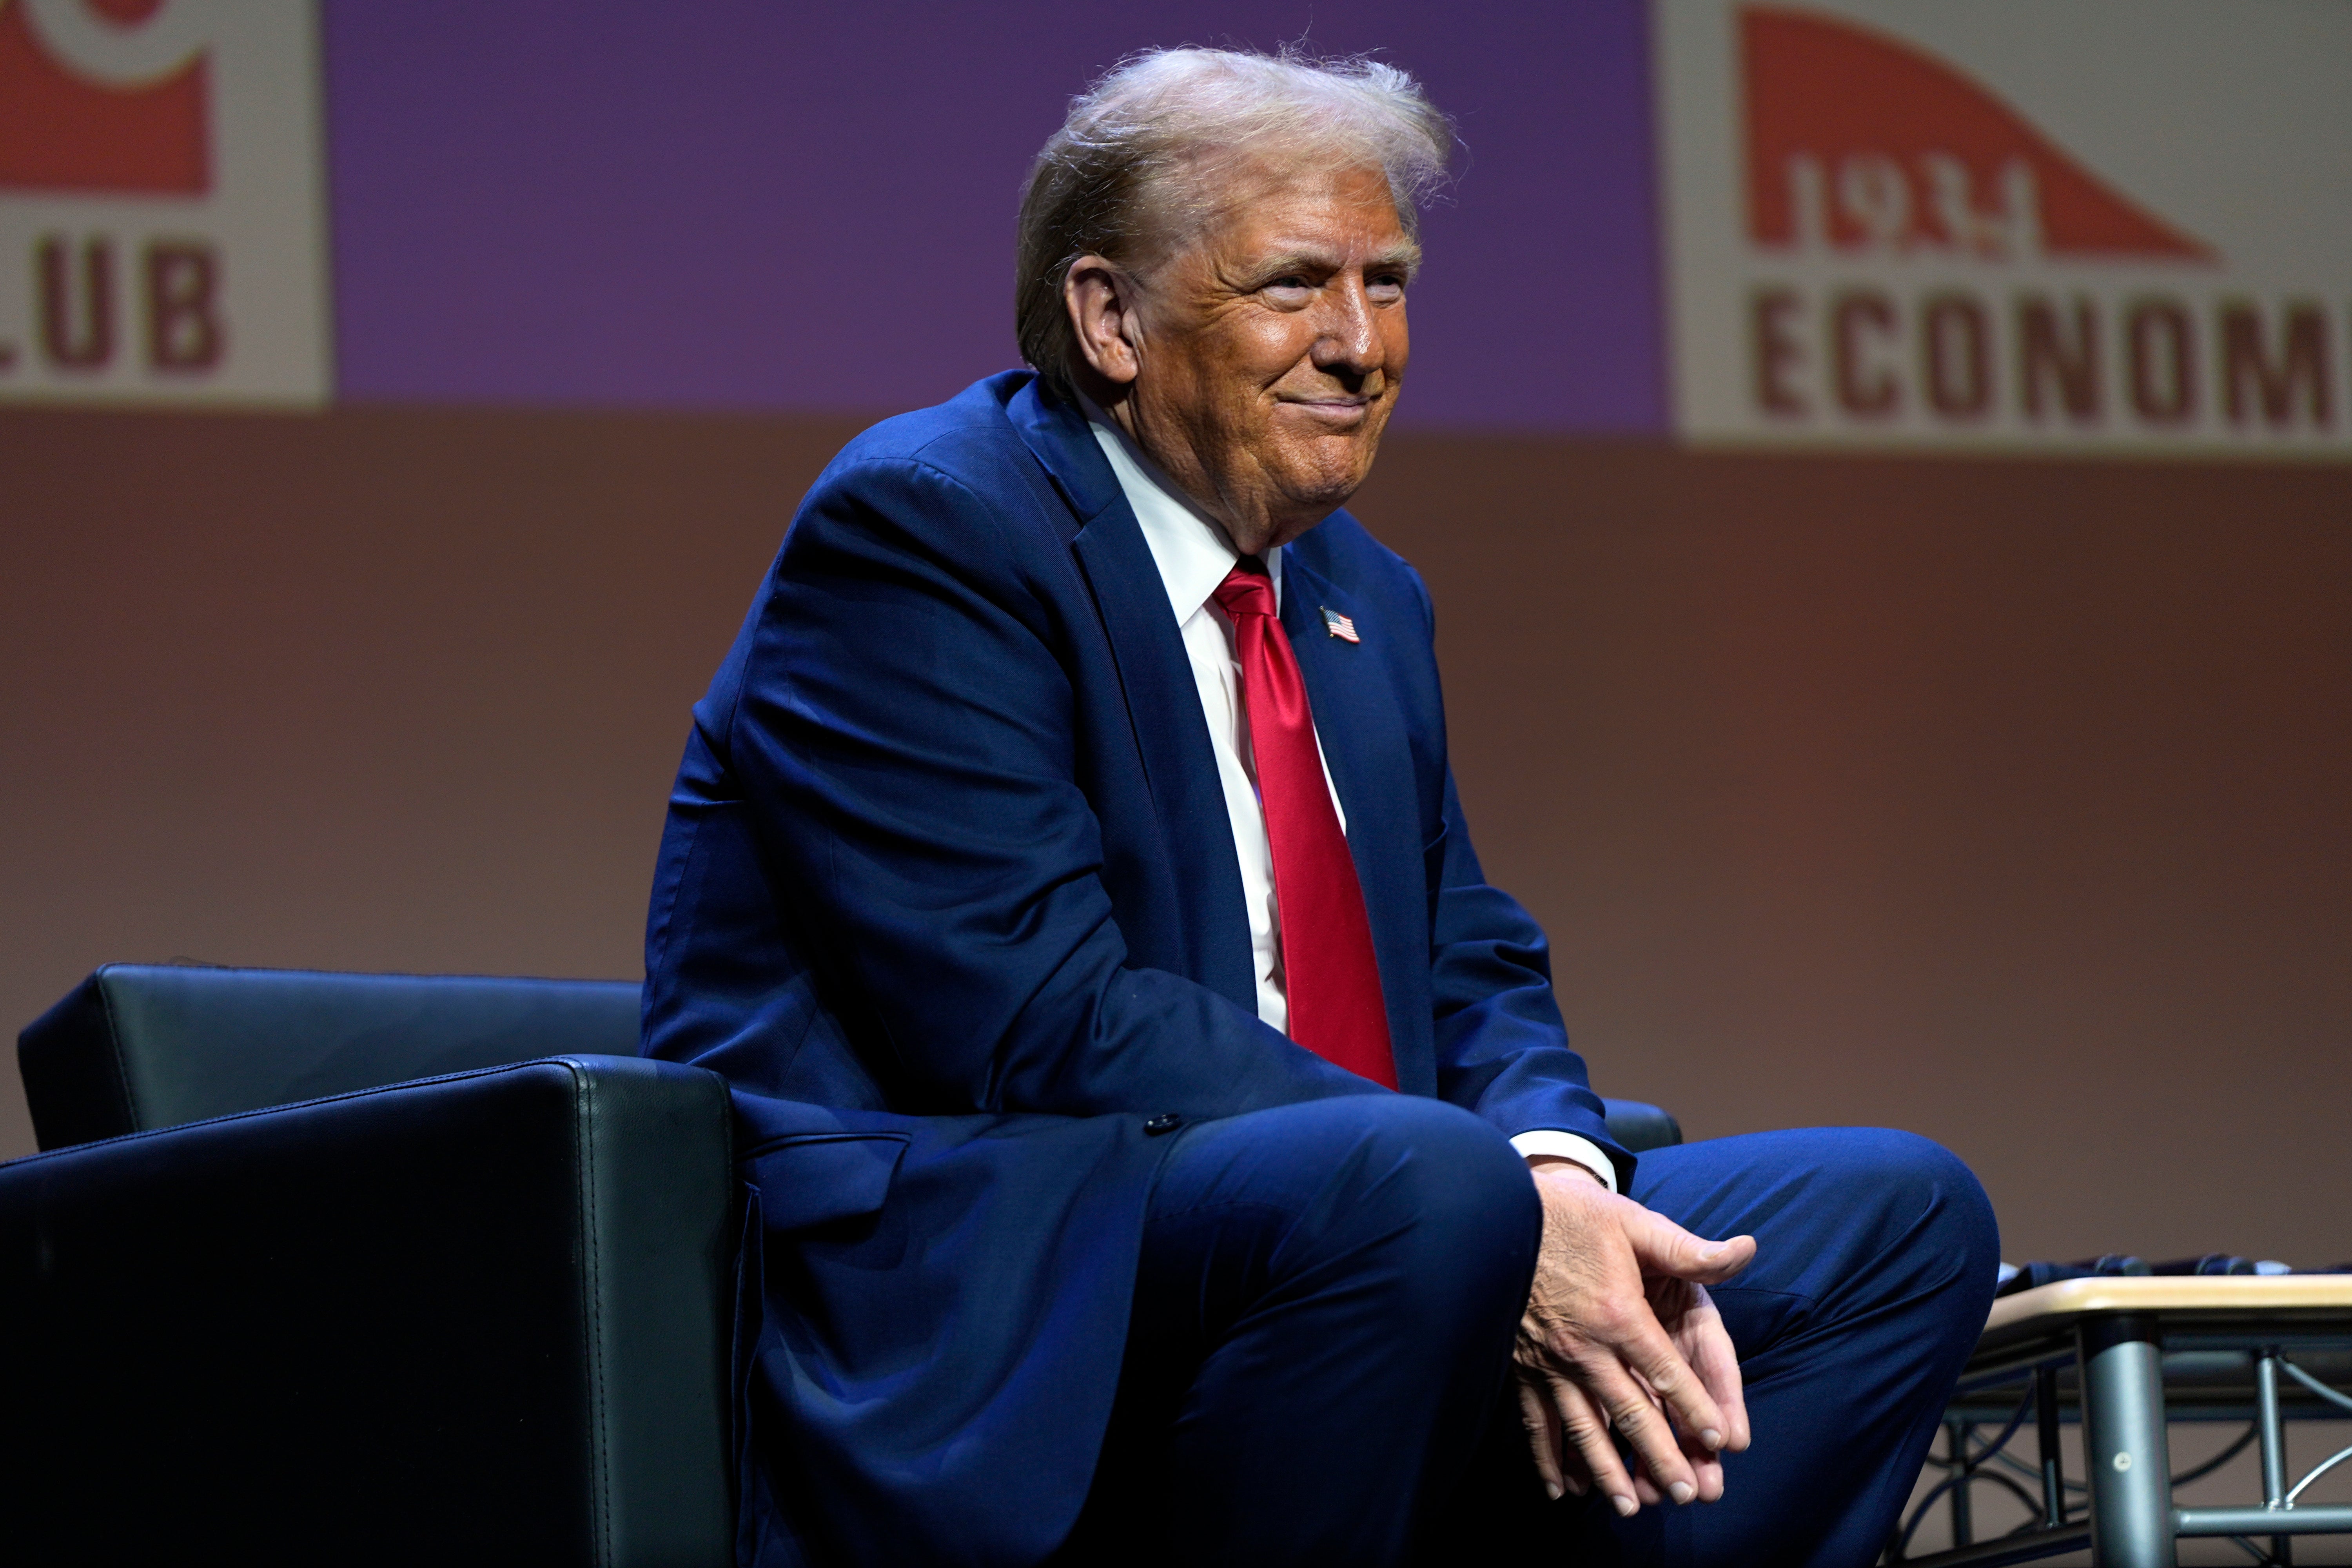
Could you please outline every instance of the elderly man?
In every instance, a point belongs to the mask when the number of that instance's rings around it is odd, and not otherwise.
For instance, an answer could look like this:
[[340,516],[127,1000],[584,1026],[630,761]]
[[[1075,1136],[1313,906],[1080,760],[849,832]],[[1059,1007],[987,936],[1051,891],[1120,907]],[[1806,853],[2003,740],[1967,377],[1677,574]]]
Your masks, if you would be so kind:
[[[646,1049],[717,1068],[733,1082],[749,1192],[741,1327],[742,1556],[756,1563],[1867,1563],[1884,1542],[1994,1284],[1991,1215],[1965,1168],[1922,1140],[1857,1131],[1760,1135],[1632,1156],[1613,1143],[1554,1005],[1541,931],[1481,873],[1447,764],[1429,599],[1415,573],[1339,509],[1364,479],[1403,381],[1417,202],[1444,171],[1451,134],[1409,78],[1387,66],[1185,49],[1131,60],[1079,100],[1039,159],[1021,210],[1017,323],[1029,365],[859,436],[811,490],[696,719],[671,804],[648,923]],[[1477,258],[1482,284],[1520,322],[1539,322],[1549,287],[1542,257]]]

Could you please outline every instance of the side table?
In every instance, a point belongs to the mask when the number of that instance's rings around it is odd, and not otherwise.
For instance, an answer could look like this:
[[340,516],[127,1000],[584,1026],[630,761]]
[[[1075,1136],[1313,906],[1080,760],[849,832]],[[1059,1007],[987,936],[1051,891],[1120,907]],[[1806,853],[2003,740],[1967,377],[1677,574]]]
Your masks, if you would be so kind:
[[[1923,1568],[1980,1568],[2027,1562],[2089,1546],[2097,1568],[2174,1568],[2180,1536],[2233,1536],[2260,1562],[2289,1563],[2293,1536],[2352,1532],[2352,1507],[2300,1505],[2303,1489],[2352,1455],[2348,1447],[2292,1481],[2285,1473],[2284,1428],[2288,1420],[2352,1417],[2352,1397],[2330,1384],[2352,1370],[2352,1275],[2097,1278],[2058,1282],[1998,1300],[1947,1415],[1953,1444],[1946,1479],[1916,1510],[1887,1557]],[[2176,1479],[2170,1469],[2167,1426],[2173,1420],[2246,1421],[2249,1434],[2221,1458],[2259,1443],[2263,1497],[2242,1507],[2176,1507],[2172,1489],[2214,1466]],[[2032,1503],[2032,1493],[1990,1466],[2030,1417],[2039,1436],[2040,1521],[1997,1540],[1969,1541],[1969,1491],[1977,1479],[1994,1481]],[[1939,1497],[1951,1508],[1956,1546],[1927,1557],[1902,1558],[1908,1531]],[[2087,1470],[2082,1509],[2070,1506],[2058,1439],[2062,1421],[2081,1422]],[[1970,1435],[1978,1426],[2006,1421],[1998,1437],[1970,1452]]]

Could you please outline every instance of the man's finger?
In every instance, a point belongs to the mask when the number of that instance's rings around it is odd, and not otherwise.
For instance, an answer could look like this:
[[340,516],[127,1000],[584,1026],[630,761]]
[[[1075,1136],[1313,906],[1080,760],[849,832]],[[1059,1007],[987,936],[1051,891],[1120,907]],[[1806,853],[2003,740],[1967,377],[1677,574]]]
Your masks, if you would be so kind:
[[1546,1369],[1552,1404],[1557,1412],[1562,1433],[1591,1479],[1593,1488],[1611,1499],[1620,1515],[1629,1517],[1640,1507],[1636,1489],[1612,1440],[1608,1424],[1585,1390],[1560,1374]]
[[1710,1311],[1705,1321],[1692,1328],[1687,1360],[1693,1372],[1713,1397],[1724,1418],[1722,1448],[1732,1452],[1747,1449],[1751,1435],[1744,1396],[1744,1383],[1735,1348],[1719,1319]]
[[1586,1497],[1592,1489],[1593,1483],[1579,1449],[1563,1439],[1558,1451],[1563,1484],[1570,1494],[1579,1498]]
[[[1706,1502],[1718,1501],[1724,1491],[1724,1473],[1720,1456],[1701,1447],[1688,1434],[1678,1434],[1685,1459],[1693,1473],[1698,1501]],[[1643,1478],[1637,1471],[1637,1482]]]
[[[1697,1495],[1696,1478],[1684,1456],[1670,1421],[1623,1366],[1604,1361],[1601,1364],[1583,1363],[1580,1366],[1589,1391],[1598,1398],[1610,1424],[1633,1451],[1640,1464],[1668,1498],[1679,1504],[1692,1501]],[[1685,1373],[1682,1383],[1696,1387],[1696,1380]]]
[[1565,1489],[1565,1479],[1560,1463],[1560,1438],[1558,1418],[1544,1391],[1522,1374],[1517,1381],[1523,1426],[1528,1439],[1536,1468],[1549,1496],[1557,1501]]
[[1755,1238],[1743,1235],[1726,1241],[1712,1241],[1696,1236],[1654,1211],[1640,1210],[1640,1218],[1625,1226],[1625,1233],[1644,1275],[1662,1274],[1702,1283],[1718,1283],[1738,1273],[1756,1255]]
[[1567,1434],[1554,1405],[1549,1382],[1541,1382],[1539,1389],[1545,1408],[1549,1413],[1563,1486],[1570,1495],[1580,1498],[1589,1495],[1593,1489],[1593,1478],[1577,1445]]
[[[1696,1476],[1685,1476],[1681,1442],[1654,1410],[1659,1403],[1673,1415],[1675,1424],[1708,1453],[1720,1449],[1727,1442],[1728,1422],[1706,1383],[1686,1363],[1655,1319],[1645,1313],[1646,1322],[1636,1323],[1630,1343],[1613,1347],[1654,1397],[1647,1428],[1655,1434],[1648,1443],[1642,1440],[1612,1401],[1609,1412],[1671,1495],[1675,1480],[1686,1478],[1696,1489]],[[1663,1468],[1658,1459],[1670,1455]]]

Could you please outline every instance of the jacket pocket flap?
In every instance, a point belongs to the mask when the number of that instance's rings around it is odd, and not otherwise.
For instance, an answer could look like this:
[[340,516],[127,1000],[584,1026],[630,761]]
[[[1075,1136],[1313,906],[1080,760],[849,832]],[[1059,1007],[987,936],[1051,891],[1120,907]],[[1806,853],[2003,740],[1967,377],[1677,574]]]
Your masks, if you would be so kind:
[[788,1231],[875,1213],[883,1205],[897,1167],[909,1141],[905,1133],[828,1133],[788,1137],[759,1147],[744,1161],[751,1182],[759,1188],[764,1226],[771,1231]]

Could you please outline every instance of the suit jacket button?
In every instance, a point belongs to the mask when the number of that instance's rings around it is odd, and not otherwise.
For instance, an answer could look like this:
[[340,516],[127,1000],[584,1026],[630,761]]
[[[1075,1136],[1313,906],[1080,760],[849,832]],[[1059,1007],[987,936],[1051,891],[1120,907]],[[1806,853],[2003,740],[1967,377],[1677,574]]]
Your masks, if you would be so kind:
[[1151,1117],[1143,1122],[1143,1129],[1148,1135],[1157,1136],[1174,1131],[1182,1125],[1182,1117],[1173,1113],[1163,1113]]

